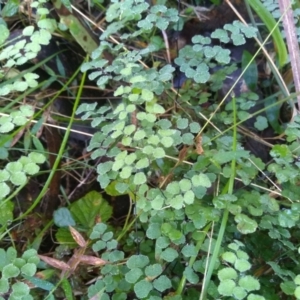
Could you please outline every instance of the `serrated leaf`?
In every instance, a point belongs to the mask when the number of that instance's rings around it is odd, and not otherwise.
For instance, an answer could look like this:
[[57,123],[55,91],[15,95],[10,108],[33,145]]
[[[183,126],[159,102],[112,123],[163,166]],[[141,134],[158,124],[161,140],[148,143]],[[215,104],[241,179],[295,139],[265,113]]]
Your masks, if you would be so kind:
[[103,198],[101,194],[95,191],[91,191],[83,197],[75,202],[71,205],[70,210],[76,222],[88,228],[92,228],[94,224],[96,216],[99,216],[103,222],[107,221],[111,217],[112,213],[112,209],[108,202]]

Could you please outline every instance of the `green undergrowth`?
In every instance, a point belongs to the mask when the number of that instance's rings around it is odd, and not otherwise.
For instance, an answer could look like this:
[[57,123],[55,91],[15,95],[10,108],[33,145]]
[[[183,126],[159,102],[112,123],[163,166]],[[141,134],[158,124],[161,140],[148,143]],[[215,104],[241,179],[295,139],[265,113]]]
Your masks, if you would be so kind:
[[[255,23],[248,27],[237,20],[207,35],[197,35],[178,54],[173,63],[168,63],[159,54],[166,49],[161,33],[181,28],[191,9],[179,14],[175,4],[164,1],[151,5],[146,1],[114,1],[106,5],[99,1],[91,1],[92,9],[104,11],[106,28],[100,36],[97,46],[76,35],[80,24],[66,16],[59,21],[51,17],[49,8],[40,0],[32,3],[36,13],[36,26],[25,26],[18,42],[12,45],[7,42],[11,28],[3,19],[16,16],[16,7],[13,1],[8,1],[2,10],[0,46],[0,93],[1,99],[0,134],[0,225],[1,244],[0,253],[0,299],[152,299],[250,299],[300,299],[299,261],[300,221],[299,157],[300,119],[298,115],[282,124],[278,120],[284,102],[292,103],[294,99],[279,88],[281,78],[271,74],[262,83],[259,77],[261,54],[258,59],[247,51],[237,60],[231,59],[233,51],[259,35]],[[57,172],[70,172],[78,169],[95,171],[100,192],[92,189],[74,201],[69,201],[65,181],[61,180],[60,193],[65,201],[56,207],[51,219],[43,218],[43,212],[36,210],[45,200]],[[57,57],[58,75],[47,66],[47,60],[33,65],[42,47],[49,44],[54,32],[79,44],[90,55],[70,79]],[[47,152],[47,142],[41,133],[50,107],[63,91],[74,97],[74,106],[54,162],[50,163],[53,153]],[[77,115],[96,130],[85,149],[92,157],[69,168],[59,163],[72,160],[68,140]],[[83,103],[84,86],[92,83],[108,100]],[[33,181],[42,187],[25,208],[17,202],[20,196]],[[115,201],[129,201],[129,208],[121,223],[115,223],[111,198]],[[274,139],[264,143],[256,142],[250,152],[247,142],[252,131],[258,135],[271,127]],[[272,10],[267,2],[263,9],[267,19],[260,15],[266,27],[259,32],[264,38],[276,21],[268,12]],[[54,83],[60,85],[45,103],[31,100]],[[177,76],[186,78],[179,90],[173,89],[173,79]],[[273,45],[282,45],[282,34],[273,34]],[[283,52],[277,58],[280,66],[285,64]],[[243,76],[243,93],[236,88],[241,83],[239,75]],[[41,68],[48,77],[44,80],[37,70]],[[68,10],[70,2],[62,1]],[[259,106],[259,110],[254,114],[252,109]]]

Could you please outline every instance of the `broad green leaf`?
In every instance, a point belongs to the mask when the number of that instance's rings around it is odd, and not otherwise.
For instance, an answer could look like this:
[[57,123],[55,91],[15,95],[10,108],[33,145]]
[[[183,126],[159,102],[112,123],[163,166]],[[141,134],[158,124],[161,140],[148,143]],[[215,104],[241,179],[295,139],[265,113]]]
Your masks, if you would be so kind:
[[247,260],[243,259],[237,259],[234,264],[235,269],[242,273],[248,271],[251,267],[251,265]]
[[182,195],[177,195],[173,197],[169,200],[170,205],[175,209],[176,209],[180,210],[184,205],[184,199]]
[[243,51],[242,60],[242,69],[245,70],[243,77],[248,87],[253,91],[257,90],[256,89],[257,84],[258,80],[258,71],[256,63],[254,59],[250,64],[252,57],[251,53],[246,50]]
[[[15,15],[19,12],[20,4],[17,0],[8,0],[10,1],[6,1],[4,7],[2,7],[2,9],[1,14],[2,18],[6,18],[11,17]],[[0,29],[1,33],[2,31],[2,29]]]
[[238,276],[237,271],[232,268],[226,267],[228,268],[224,268],[219,271],[218,272],[218,277],[220,281],[229,280],[229,279],[236,280]]
[[248,275],[247,275],[243,277],[238,281],[239,286],[244,288],[246,291],[251,292],[249,291],[259,290],[260,288],[260,284],[258,280],[252,276]]
[[161,225],[158,223],[150,223],[148,227],[146,232],[146,236],[151,239],[156,239],[161,236],[161,229],[160,231]]
[[39,164],[41,164],[45,162],[46,160],[46,159],[45,155],[44,155],[40,153],[34,152],[29,152],[31,153],[27,156],[32,160],[32,162]]
[[14,295],[17,299],[17,297],[21,298],[24,297],[29,294],[30,289],[28,285],[22,282],[17,282],[12,285],[12,295]]
[[[153,278],[158,276],[159,275],[163,272],[162,266],[160,264],[156,263],[157,264],[150,265],[145,268],[145,275],[148,277],[153,277]],[[155,283],[154,286],[155,288]]]
[[4,267],[2,271],[2,278],[6,279],[11,278],[17,277],[20,273],[20,272],[19,268],[18,268],[12,264],[8,264],[5,266]]
[[177,128],[180,129],[185,129],[187,128],[189,123],[188,121],[189,120],[185,118],[182,118],[178,119],[176,123],[177,123]]
[[68,208],[63,207],[56,210],[53,215],[54,222],[56,226],[61,227],[75,226],[76,223],[75,222]]
[[199,281],[199,277],[194,271],[191,267],[187,266],[184,271],[183,273],[186,277],[187,280],[192,284],[197,284]]
[[185,192],[183,196],[184,200],[185,203],[189,205],[190,204],[194,203],[195,197],[195,195],[193,191],[189,190],[190,191]]
[[141,255],[133,255],[127,260],[126,264],[129,269],[139,268],[143,268],[148,265],[150,261],[148,257],[144,255],[140,254]]
[[[1,31],[0,40],[0,45],[2,45],[6,40],[9,36],[10,32],[9,34],[9,31],[5,25],[1,24],[0,25],[0,33]],[[3,14],[3,11],[2,12]]]
[[199,175],[194,175],[191,179],[193,186],[198,187],[196,186],[201,186],[209,188],[210,186],[211,188],[211,183],[209,177],[205,174],[197,174]]
[[161,253],[160,258],[168,262],[172,262],[178,257],[178,253],[175,249],[171,248],[168,248],[166,249]]
[[145,298],[147,297],[149,293],[153,288],[152,284],[149,281],[143,280],[141,281],[140,281],[134,285],[134,290],[138,298]]
[[218,287],[218,291],[221,295],[226,296],[232,296],[233,294],[233,292],[236,286],[236,284],[233,280],[229,279],[227,279],[222,281],[221,281]]
[[259,130],[259,131],[263,131],[264,129],[268,128],[269,124],[268,126],[268,122],[266,118],[262,116],[258,116],[256,119],[256,122],[254,124],[255,128]]
[[26,174],[22,171],[17,171],[19,172],[15,172],[11,174],[10,179],[11,183],[17,186],[23,185],[27,182],[27,178]]
[[299,286],[297,287],[296,288],[294,292],[294,294],[298,300],[300,297],[300,287]]
[[5,169],[11,173],[14,173],[22,171],[23,167],[23,165],[19,162],[11,162],[7,164],[5,168]]
[[197,256],[198,253],[196,248],[195,245],[185,245],[182,249],[182,251],[181,251],[184,256],[187,257]]
[[134,283],[138,281],[141,277],[143,274],[142,270],[139,268],[134,268],[130,270],[128,270],[130,271],[126,273],[125,277],[126,281],[130,283]]
[[246,234],[252,233],[256,231],[258,225],[255,220],[251,219],[247,216],[243,214],[239,214],[235,216],[235,221],[238,223],[237,228],[241,233]]
[[27,262],[35,263],[37,265],[40,261],[39,256],[38,258],[37,251],[34,249],[30,249],[26,250],[22,255],[22,258],[26,260],[27,260]]
[[233,296],[234,298],[239,300],[240,299],[245,299],[245,298],[247,295],[247,293],[244,288],[240,287],[239,288],[238,286],[234,288],[233,292]]
[[279,212],[278,219],[280,226],[288,228],[292,228],[299,219],[299,215],[298,213],[294,213],[289,209],[287,209]]
[[133,169],[134,168],[130,166],[126,166],[124,167],[123,167],[120,173],[120,177],[123,179],[126,179],[130,177],[132,173]]
[[148,102],[152,100],[154,96],[153,92],[145,89],[142,89],[142,91],[141,96],[143,100],[148,101]]
[[108,202],[103,198],[101,194],[95,191],[91,191],[83,197],[75,202],[71,205],[70,210],[76,222],[88,228],[92,228],[95,222],[95,219],[98,215],[104,223],[106,221],[112,216],[112,209]]
[[21,273],[27,276],[34,276],[35,272],[36,274],[37,269],[36,265],[33,263],[26,263],[21,269]]
[[252,294],[250,294],[247,298],[247,300],[266,300],[266,298],[258,295]]
[[166,191],[172,195],[176,195],[179,194],[180,190],[180,186],[178,182],[174,181],[170,183],[169,183],[166,188]]
[[227,251],[229,252],[224,252],[222,255],[222,259],[227,262],[231,264],[235,264],[234,263],[237,258],[237,256],[232,252],[231,252]]
[[9,283],[7,279],[1,278],[0,281],[0,293],[4,294],[8,292],[10,287]]
[[162,275],[153,281],[153,287],[160,292],[164,292],[166,290],[171,288],[172,286],[171,281],[166,275]]
[[143,184],[147,182],[147,179],[144,173],[142,172],[138,172],[138,173],[134,175],[134,177],[133,181],[135,185],[139,185]]
[[29,175],[33,175],[38,173],[40,169],[38,165],[34,163],[29,163],[25,165],[24,164],[24,169],[23,169],[25,173],[27,173]]
[[179,181],[179,186],[181,191],[184,192],[191,190],[192,186],[191,181],[188,179],[183,179]]
[[296,288],[296,284],[292,281],[284,281],[286,282],[282,282],[280,285],[281,290],[287,295],[293,295]]
[[[1,194],[0,195],[0,199],[2,199],[6,197],[10,192],[10,187],[4,182],[0,182],[0,190]],[[0,223],[4,225],[5,224],[0,221]]]

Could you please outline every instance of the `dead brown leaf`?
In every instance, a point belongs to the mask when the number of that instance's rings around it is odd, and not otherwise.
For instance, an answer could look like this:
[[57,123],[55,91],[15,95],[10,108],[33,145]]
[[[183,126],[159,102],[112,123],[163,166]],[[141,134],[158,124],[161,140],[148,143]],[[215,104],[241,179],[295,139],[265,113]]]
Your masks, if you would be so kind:
[[79,246],[83,248],[87,246],[87,243],[81,234],[74,228],[70,226],[69,225],[69,229],[72,236],[75,241]]
[[62,261],[42,255],[38,255],[40,259],[47,263],[49,265],[57,269],[61,270],[66,271],[70,270],[70,266],[66,263]]
[[99,266],[107,264],[107,261],[104,260],[100,258],[93,256],[86,255],[82,255],[78,258],[80,259],[80,263],[81,263],[93,266]]

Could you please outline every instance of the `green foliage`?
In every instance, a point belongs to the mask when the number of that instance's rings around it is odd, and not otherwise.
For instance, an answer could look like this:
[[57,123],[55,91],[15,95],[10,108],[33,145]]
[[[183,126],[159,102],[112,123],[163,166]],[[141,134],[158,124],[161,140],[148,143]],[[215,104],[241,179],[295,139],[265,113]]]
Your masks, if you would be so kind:
[[10,115],[6,116],[1,116],[0,119],[0,132],[3,133],[7,133],[11,131],[17,126],[22,126],[26,124],[32,116],[33,116],[34,112],[33,108],[29,105],[21,105],[19,109],[11,113]]
[[[67,244],[71,247],[76,247],[77,245],[72,237],[68,228],[68,226],[75,226],[76,224],[80,226],[89,234],[92,230],[97,232],[98,226],[94,227],[95,221],[97,218],[101,218],[102,221],[105,222],[111,217],[112,213],[112,208],[102,196],[102,195],[95,191],[91,191],[82,198],[73,203],[69,208],[60,208],[54,212],[54,221],[57,226],[60,227],[56,234],[56,237],[59,242],[63,244]],[[93,234],[90,238],[94,239]],[[103,247],[106,248],[106,243]],[[112,246],[110,243],[110,247]]]
[[[245,272],[250,270],[251,265],[248,261],[249,257],[246,252],[239,249],[243,246],[240,242],[227,245],[232,251],[224,252],[222,255],[222,259],[228,264],[232,265],[232,267],[226,267],[218,271],[218,277],[220,281],[218,288],[219,293],[224,296],[230,296],[237,299],[249,299],[248,293],[254,291],[259,290],[260,286],[259,281],[251,275],[246,275]],[[264,297],[260,297],[260,299],[265,299]]]
[[[0,59],[3,63],[3,67],[0,72],[0,76],[7,79],[5,83],[0,85],[0,95],[3,96],[7,95],[12,92],[23,92],[30,88],[35,88],[39,85],[37,80],[39,77],[36,73],[32,73],[31,71],[20,73],[16,70],[17,66],[23,65],[36,57],[41,50],[42,46],[48,45],[52,37],[51,33],[57,28],[55,20],[45,17],[49,14],[49,10],[43,7],[44,1],[35,1],[31,3],[31,7],[37,9],[37,14],[40,19],[37,24],[39,29],[37,31],[32,25],[25,27],[18,37],[14,37],[19,40],[15,43],[5,43],[5,38],[0,44],[1,50]],[[2,37],[8,38],[8,30],[4,28],[3,30],[4,34]],[[7,74],[3,74],[6,68],[11,69]]]
[[9,299],[34,299],[30,294],[30,289],[28,285],[21,281],[25,279],[28,280],[35,277],[34,276],[37,270],[37,266],[39,262],[39,258],[36,251],[32,249],[28,250],[23,253],[21,257],[17,257],[17,253],[15,249],[10,246],[6,251],[0,248],[0,258],[1,262],[0,269],[1,274],[0,287],[0,294],[9,294]]
[[180,66],[180,70],[185,73],[187,78],[192,78],[197,83],[206,83],[211,79],[210,69],[215,66],[215,61],[220,65],[225,66],[229,64],[231,60],[230,57],[230,50],[223,48],[220,46],[211,46],[211,38],[219,40],[223,43],[233,42],[234,45],[240,45],[245,44],[246,40],[245,38],[252,38],[256,36],[256,29],[252,27],[247,27],[236,20],[232,25],[229,24],[224,26],[224,29],[217,29],[212,33],[210,38],[199,35],[193,37],[192,42],[194,43],[193,47],[187,46],[180,50],[179,55],[175,60],[175,63]]
[[[175,75],[175,66],[158,59],[155,52],[166,47],[158,32],[174,29],[180,19],[177,9],[167,6],[165,0],[153,5],[143,0],[108,3],[105,12],[106,28],[100,37],[99,45],[84,42],[84,37],[76,37],[77,23],[60,15],[60,30],[69,30],[81,47],[91,55],[81,68],[103,93],[119,99],[112,103],[81,103],[76,113],[84,120],[91,120],[91,125],[96,131],[87,148],[93,160],[100,159],[95,168],[100,187],[107,194],[92,191],[65,207],[58,208],[53,215],[54,223],[58,228],[54,236],[59,245],[55,252],[57,259],[52,265],[58,268],[68,260],[72,270],[62,271],[60,282],[51,283],[53,273],[44,280],[35,275],[38,267],[50,269],[49,265],[41,264],[35,250],[26,250],[20,258],[14,248],[0,248],[0,294],[10,294],[10,299],[33,299],[28,282],[49,293],[47,300],[56,297],[52,294],[60,285],[66,299],[73,299],[73,289],[82,273],[83,281],[77,286],[88,286],[85,291],[89,299],[124,299],[128,296],[139,299],[220,299],[277,299],[282,293],[300,299],[299,258],[298,246],[300,209],[299,200],[299,154],[300,123],[298,115],[287,125],[285,141],[280,140],[268,152],[273,160],[269,163],[246,150],[246,137],[236,130],[238,123],[255,132],[263,132],[269,128],[282,129],[277,120],[279,109],[271,109],[254,117],[251,110],[261,104],[261,95],[256,62],[251,64],[243,79],[219,109],[217,98],[226,94],[237,79],[236,72],[247,67],[253,56],[245,54],[240,59],[234,59],[231,50],[246,43],[247,39],[256,37],[257,29],[236,21],[212,32],[210,36],[197,35],[192,38],[192,44],[182,48],[174,62],[188,80],[176,95],[171,82]],[[30,4],[36,13],[37,27],[31,25],[24,28],[16,43],[10,45],[8,27],[0,23],[1,69],[0,95],[5,96],[38,88],[38,75],[29,70],[19,71],[18,67],[33,60],[49,41],[57,27],[56,21],[48,16],[50,11],[41,0]],[[9,147],[11,142],[36,116],[32,105],[23,105],[0,117],[0,158],[6,160],[0,172],[0,222],[3,236],[13,219],[14,197],[40,169],[40,165],[46,162],[46,155],[33,151],[16,158]],[[121,225],[112,223],[112,208],[106,199],[106,194],[115,198],[121,195],[129,198],[132,210]],[[11,16],[17,13],[12,1],[7,1],[2,16]],[[93,261],[93,272],[88,268],[79,266],[80,261]],[[62,1],[69,16],[73,18],[70,1]],[[35,137],[36,148],[43,151],[43,144]],[[71,234],[69,226],[76,228],[77,237]],[[76,242],[80,234],[84,241],[83,246]],[[30,142],[25,140],[24,150],[28,152]],[[101,6],[101,1],[92,1],[90,5]],[[120,43],[111,39],[117,32]],[[44,229],[37,239],[43,240]],[[134,44],[138,40],[143,46]],[[108,59],[107,52],[114,58]]]
[[14,206],[13,202],[8,197],[10,193],[14,190],[14,185],[18,190],[25,186],[28,181],[29,176],[32,176],[38,173],[40,169],[39,164],[44,163],[46,159],[44,155],[39,153],[32,152],[27,156],[21,156],[18,160],[14,162],[10,162],[6,165],[4,169],[0,170],[0,187],[1,193],[0,198],[1,202],[0,223],[4,226],[9,223],[13,220],[13,215],[12,213]]

